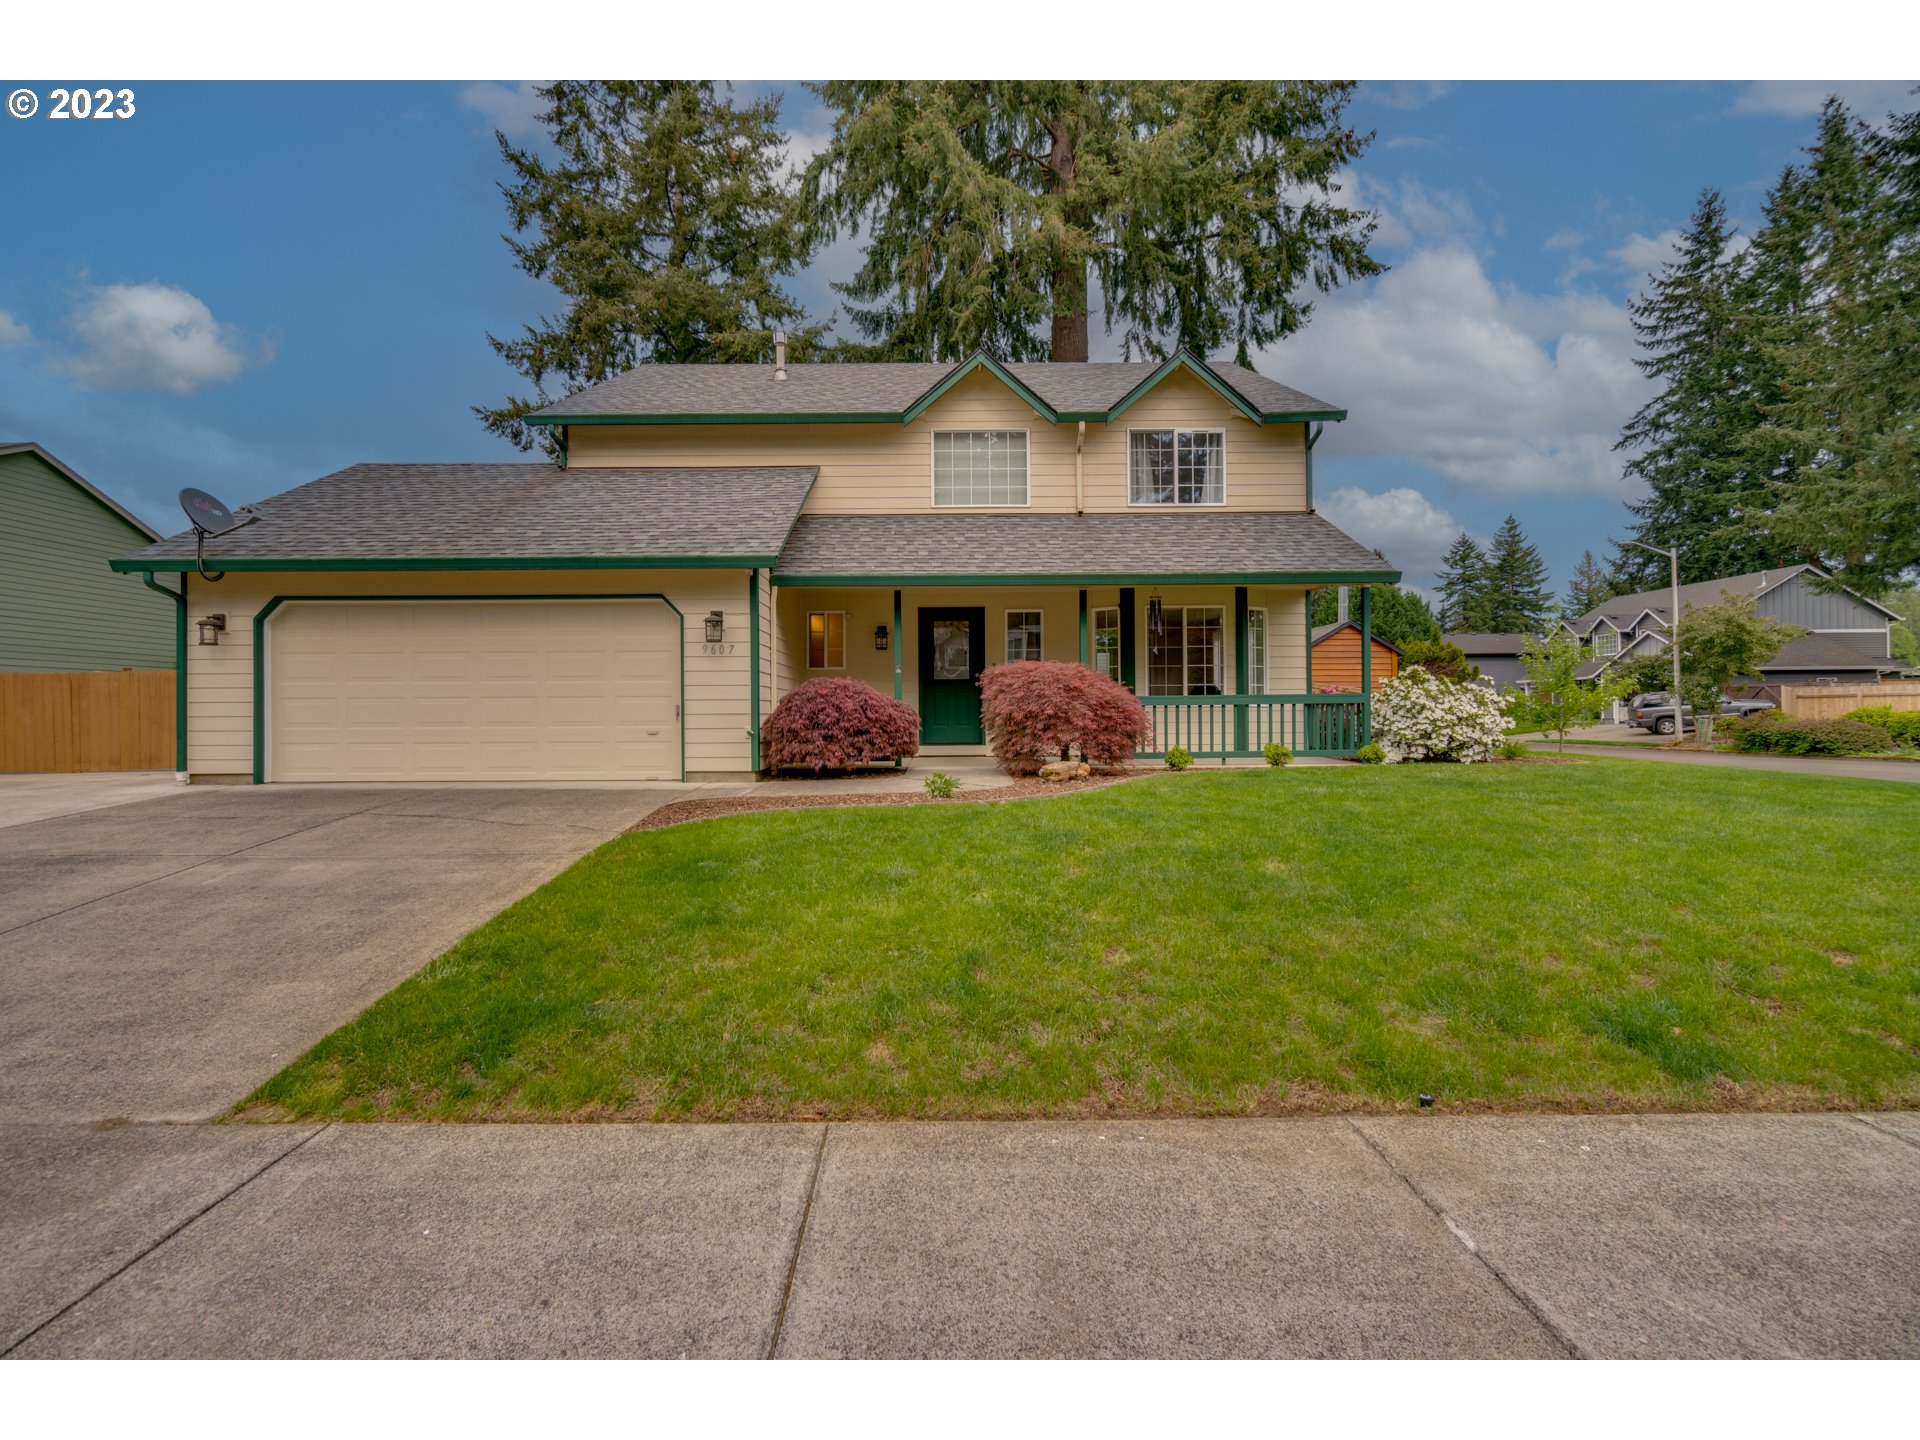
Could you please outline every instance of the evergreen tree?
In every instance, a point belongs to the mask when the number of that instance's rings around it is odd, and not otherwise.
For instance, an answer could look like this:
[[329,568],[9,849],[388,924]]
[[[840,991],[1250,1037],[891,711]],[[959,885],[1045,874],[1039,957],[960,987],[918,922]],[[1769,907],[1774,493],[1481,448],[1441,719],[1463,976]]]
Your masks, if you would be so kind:
[[[1372,589],[1371,614],[1373,635],[1403,650],[1411,641],[1439,639],[1440,627],[1426,601],[1417,593],[1390,585],[1373,585]],[[1338,588],[1332,587],[1314,591],[1311,622],[1315,627],[1335,623],[1338,618]],[[1358,591],[1350,592],[1348,618],[1358,622],[1360,601]]]
[[1562,617],[1571,620],[1587,613],[1623,591],[1616,590],[1613,577],[1595,558],[1589,548],[1582,553],[1561,608]]
[[560,82],[543,88],[543,122],[557,159],[495,136],[514,179],[501,187],[516,234],[533,231],[531,240],[506,239],[520,270],[552,284],[569,298],[565,311],[505,340],[489,335],[492,347],[531,383],[535,394],[474,410],[489,430],[526,449],[545,436],[523,420],[529,411],[644,362],[754,361],[768,357],[775,328],[790,330],[795,358],[802,358],[822,333],[778,282],[810,259],[786,163],[777,95],[739,107],[718,95],[711,81]]
[[[1675,259],[1664,264],[1645,293],[1628,307],[1643,354],[1635,364],[1662,387],[1627,423],[1615,448],[1634,452],[1624,470],[1648,485],[1646,498],[1630,503],[1638,541],[1680,550],[1681,580],[1688,582],[1794,563],[1801,556],[1774,536],[1767,518],[1773,498],[1771,478],[1747,442],[1761,421],[1749,372],[1746,336],[1737,319],[1744,296],[1742,262],[1730,253],[1733,236],[1719,192],[1703,190]],[[1636,591],[1656,582],[1659,560],[1642,552],[1623,552],[1624,567]]]
[[1483,594],[1487,612],[1487,630],[1497,633],[1538,633],[1546,628],[1554,610],[1547,569],[1536,548],[1527,540],[1515,517],[1509,514],[1501,524],[1487,553]]
[[1334,203],[1335,173],[1358,157],[1371,139],[1342,124],[1350,82],[834,81],[814,87],[837,113],[830,145],[807,167],[802,193],[822,237],[864,228],[867,243],[861,269],[841,290],[865,355],[878,359],[953,360],[980,348],[1004,360],[1088,358],[1090,287],[1098,281],[1108,330],[1120,323],[1128,352],[1160,356],[1182,346],[1204,356],[1231,347],[1239,360],[1306,324],[1312,307],[1299,294],[1379,272],[1365,247],[1375,225],[1369,214]]
[[1766,405],[1759,445],[1802,458],[1789,474],[1776,475],[1778,531],[1834,568],[1837,580],[1868,593],[1883,592],[1920,564],[1920,368],[1913,357],[1920,354],[1920,113],[1898,117],[1884,134],[1854,121],[1839,100],[1829,98],[1796,191],[1795,225],[1805,251],[1805,291],[1819,301],[1787,317],[1770,312],[1759,344],[1779,375],[1778,396]]
[[1488,557],[1466,532],[1462,531],[1447,551],[1436,579],[1436,588],[1441,598],[1440,621],[1449,632],[1485,633],[1493,630],[1487,592]]

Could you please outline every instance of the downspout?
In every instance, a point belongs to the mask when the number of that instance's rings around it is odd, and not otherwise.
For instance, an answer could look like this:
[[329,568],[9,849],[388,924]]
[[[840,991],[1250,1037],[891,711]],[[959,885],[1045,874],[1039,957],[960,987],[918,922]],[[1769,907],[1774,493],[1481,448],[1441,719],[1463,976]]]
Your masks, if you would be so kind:
[[176,783],[188,784],[187,728],[186,609],[186,575],[182,571],[180,588],[177,592],[156,582],[152,571],[141,571],[142,581],[147,587],[172,599],[176,605],[175,667],[176,671]]
[[1086,423],[1083,419],[1077,423],[1075,471],[1076,514],[1084,514],[1084,496],[1083,455],[1086,430]]

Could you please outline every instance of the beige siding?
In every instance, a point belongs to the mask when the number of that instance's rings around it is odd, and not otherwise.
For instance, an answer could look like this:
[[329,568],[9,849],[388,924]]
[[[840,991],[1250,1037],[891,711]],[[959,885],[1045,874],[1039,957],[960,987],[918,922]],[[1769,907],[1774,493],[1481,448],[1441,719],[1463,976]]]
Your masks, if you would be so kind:
[[[228,628],[217,647],[188,645],[189,770],[197,776],[250,775],[253,768],[253,616],[274,596],[454,597],[613,594],[663,594],[685,616],[685,765],[688,773],[748,771],[749,612],[747,573],[741,570],[694,571],[411,572],[358,574],[232,573],[214,585],[194,579],[189,588],[189,621],[212,612],[226,613]],[[724,612],[727,637],[723,653],[706,654],[703,619],[714,608]]]
[[[1076,423],[1049,425],[988,372],[975,372],[909,426],[886,423],[801,425],[576,425],[569,432],[570,466],[656,466],[817,465],[821,473],[805,507],[809,514],[919,512],[932,510],[932,433],[949,429],[1021,429],[1029,434],[1029,502],[1024,511],[1071,512],[1075,507]],[[1199,381],[1179,373],[1163,382],[1112,425],[1087,424],[1084,461],[1085,509],[1100,512],[1128,510],[1127,431],[1134,429],[1197,426],[1224,430],[1226,441],[1225,509],[1292,511],[1306,508],[1304,426],[1297,424],[1257,426]]]

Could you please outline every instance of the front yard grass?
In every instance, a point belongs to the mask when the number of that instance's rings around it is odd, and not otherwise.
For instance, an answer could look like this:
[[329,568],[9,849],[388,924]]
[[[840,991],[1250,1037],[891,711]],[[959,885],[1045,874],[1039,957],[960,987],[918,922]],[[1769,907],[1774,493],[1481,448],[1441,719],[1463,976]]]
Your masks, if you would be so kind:
[[1142,780],[1079,796],[1011,804],[771,812],[628,835],[606,845],[478,930],[259,1089],[236,1113],[246,1118],[453,1119],[916,1117],[1244,1113],[1410,1107],[1424,1090],[1444,1109],[1803,1107],[1920,1104],[1920,797],[1904,785],[1599,760],[1576,764],[1221,772]]

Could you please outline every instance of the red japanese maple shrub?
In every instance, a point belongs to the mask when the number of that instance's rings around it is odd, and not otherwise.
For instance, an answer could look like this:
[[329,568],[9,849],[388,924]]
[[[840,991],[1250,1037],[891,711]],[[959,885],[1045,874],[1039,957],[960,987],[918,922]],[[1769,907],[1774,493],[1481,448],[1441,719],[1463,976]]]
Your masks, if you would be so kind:
[[1145,708],[1125,686],[1077,664],[1060,661],[1021,661],[988,668],[981,677],[983,718],[995,756],[1010,775],[1034,774],[1046,763],[1076,748],[1091,765],[1123,764],[1153,731]]
[[806,682],[782,697],[762,726],[762,762],[770,769],[809,769],[815,772],[913,756],[918,750],[919,719],[912,707],[882,695],[869,685],[851,678],[818,678]]

